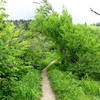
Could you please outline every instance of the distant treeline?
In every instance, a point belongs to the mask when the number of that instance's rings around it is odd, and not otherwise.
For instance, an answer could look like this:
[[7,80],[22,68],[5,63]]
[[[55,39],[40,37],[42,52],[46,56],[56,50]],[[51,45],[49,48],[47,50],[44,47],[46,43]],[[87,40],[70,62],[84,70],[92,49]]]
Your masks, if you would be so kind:
[[96,23],[91,25],[97,26],[100,26],[100,22]]
[[28,30],[30,25],[30,22],[33,20],[26,20],[20,19],[22,20],[8,20],[14,23],[13,24],[17,27],[15,28],[18,28],[22,25],[25,30]]
[[[27,20],[22,19],[18,20],[8,20],[12,22],[13,22],[17,29],[18,28],[21,26],[19,25],[23,25],[23,28],[26,30],[28,30],[30,25],[30,23],[32,20],[31,19]],[[90,25],[96,26],[100,26],[100,22],[96,23],[94,23]],[[86,23],[85,23],[86,25],[88,24]]]

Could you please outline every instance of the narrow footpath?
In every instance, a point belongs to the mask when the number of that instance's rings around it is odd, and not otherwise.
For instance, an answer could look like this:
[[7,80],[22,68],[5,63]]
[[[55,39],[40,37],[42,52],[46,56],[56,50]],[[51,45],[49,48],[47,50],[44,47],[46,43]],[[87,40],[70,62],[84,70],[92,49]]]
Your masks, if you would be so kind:
[[41,86],[42,84],[42,91],[43,95],[41,99],[42,100],[56,100],[55,94],[54,93],[50,85],[50,83],[48,79],[47,72],[48,67],[49,67],[54,64],[57,60],[53,60],[41,73],[42,81]]

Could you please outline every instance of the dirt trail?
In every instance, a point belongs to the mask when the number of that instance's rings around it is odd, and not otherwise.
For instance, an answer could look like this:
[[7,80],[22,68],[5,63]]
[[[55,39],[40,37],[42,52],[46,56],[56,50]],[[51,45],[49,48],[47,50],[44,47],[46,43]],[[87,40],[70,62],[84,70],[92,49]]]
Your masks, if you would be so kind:
[[49,67],[54,64],[57,60],[53,60],[42,72],[41,74],[42,80],[42,89],[43,95],[41,99],[42,100],[56,100],[54,92],[53,92],[51,87],[50,84],[50,83],[47,76],[47,71],[48,67]]

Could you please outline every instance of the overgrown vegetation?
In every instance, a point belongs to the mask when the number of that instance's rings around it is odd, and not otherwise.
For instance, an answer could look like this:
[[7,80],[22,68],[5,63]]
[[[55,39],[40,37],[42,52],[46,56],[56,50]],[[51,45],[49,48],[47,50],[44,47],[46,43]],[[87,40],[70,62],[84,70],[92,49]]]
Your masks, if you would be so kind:
[[[66,70],[67,71],[69,70],[73,72],[74,73],[76,73],[81,76],[80,77],[85,75],[86,74],[90,74],[94,72],[98,72],[99,74],[100,62],[100,58],[99,60],[100,54],[99,50],[100,48],[100,41],[98,36],[94,34],[93,33],[89,27],[85,25],[75,25],[72,23],[72,19],[71,17],[66,10],[67,9],[63,9],[62,14],[60,15],[56,12],[51,12],[50,14],[51,9],[51,5],[50,7],[49,4],[46,0],[42,0],[44,1],[43,6],[41,6],[39,11],[38,11],[36,16],[35,18],[34,25],[32,26],[36,27],[36,30],[43,34],[47,36],[55,43],[58,54],[60,55],[61,63],[62,70]],[[41,7],[44,8],[44,9],[41,9]],[[46,10],[46,8],[47,8],[49,9]]]
[[62,71],[57,67],[59,66],[53,66],[53,67],[49,69],[48,74],[49,78],[51,82],[52,87],[57,95],[57,100],[100,100],[100,83],[97,81],[95,81],[88,77],[84,78],[81,80],[78,79],[78,76],[72,74],[72,72],[66,72]]
[[41,81],[39,72],[35,69],[33,69],[25,75],[22,80],[17,83],[16,83],[15,87],[16,87],[14,92],[11,98],[8,99],[10,100],[40,100],[41,94],[41,89],[40,85],[41,87],[40,82]]
[[[58,59],[58,60],[57,64],[53,67],[49,69],[48,74],[50,80],[53,88],[57,96],[57,100],[100,100],[100,44],[100,35],[99,31],[100,32],[99,28],[93,26],[83,25],[74,25],[71,17],[65,8],[63,9],[62,14],[59,14],[53,10],[52,6],[49,4],[47,0],[43,0],[42,4],[41,5],[37,10],[35,17],[33,21],[26,21],[22,23],[19,21],[15,21],[12,23],[11,21],[7,20],[8,15],[4,13],[5,9],[0,5],[0,100],[39,100],[41,96],[41,92],[40,81],[41,81],[40,72],[44,67],[48,65],[48,63],[54,59]],[[3,0],[0,3],[0,4],[4,2]]]
[[[86,25],[75,25],[72,23],[72,19],[71,17],[66,10],[67,9],[63,9],[62,14],[58,14],[57,12],[53,11],[47,0],[43,0],[43,5],[37,10],[37,14],[36,14],[33,26],[36,27],[35,30],[46,36],[52,40],[55,44],[56,51],[60,57],[59,61],[60,63],[56,66],[59,67],[59,70],[52,69],[52,71],[49,71],[49,76],[54,90],[57,95],[58,100],[99,100],[100,98],[100,88],[99,86],[100,82],[100,78],[98,78],[97,75],[100,77],[100,53],[99,48],[100,50],[100,44],[99,35],[95,34],[97,31],[91,28],[90,26]],[[72,76],[77,77],[77,79],[73,78]],[[94,81],[97,80],[98,80],[98,82]],[[71,73],[71,76],[70,75],[69,73]],[[90,77],[90,79],[87,78]],[[94,78],[92,77],[95,76]]]
[[[8,16],[8,15],[4,13],[4,11],[5,9],[1,7],[0,10],[0,100],[18,100],[30,100],[31,96],[32,98],[32,100],[39,100],[41,91],[40,88],[40,77],[39,72],[34,69],[33,68],[32,64],[31,64],[33,59],[31,58],[29,60],[29,53],[31,52],[31,57],[32,56],[33,56],[37,53],[36,52],[32,52],[34,48],[32,48],[32,44],[31,42],[35,43],[34,42],[34,40],[32,41],[33,38],[35,39],[36,38],[31,36],[33,35],[29,30],[26,31],[22,28],[24,27],[16,28],[11,22],[6,20]],[[39,49],[41,48],[36,48],[37,50],[34,51],[40,50]],[[12,99],[13,95],[14,92],[14,98]],[[19,97],[19,93],[21,93],[20,95]],[[31,48],[33,49],[31,51]],[[29,37],[33,37],[31,38]],[[16,84],[17,83],[19,84]],[[30,87],[31,86],[33,87]]]

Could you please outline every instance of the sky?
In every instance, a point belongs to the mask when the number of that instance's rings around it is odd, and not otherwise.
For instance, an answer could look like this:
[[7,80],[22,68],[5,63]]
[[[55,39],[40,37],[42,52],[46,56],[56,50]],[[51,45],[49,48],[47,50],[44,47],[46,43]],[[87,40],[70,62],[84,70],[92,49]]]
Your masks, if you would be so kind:
[[[61,13],[63,5],[66,9],[67,9],[69,13],[72,17],[73,21],[73,23],[78,24],[84,24],[86,22],[88,24],[90,24],[100,22],[100,16],[97,15],[90,11],[90,7],[91,8],[98,12],[99,14],[100,12],[100,0],[48,0],[52,5],[55,11],[58,11],[56,12]],[[5,4],[6,10],[6,14],[7,12],[10,16],[9,15],[9,19],[14,19],[12,20],[19,19],[30,19],[34,18],[35,11],[36,7],[40,6],[33,3],[34,2],[39,2],[39,0],[7,0],[7,3]]]

